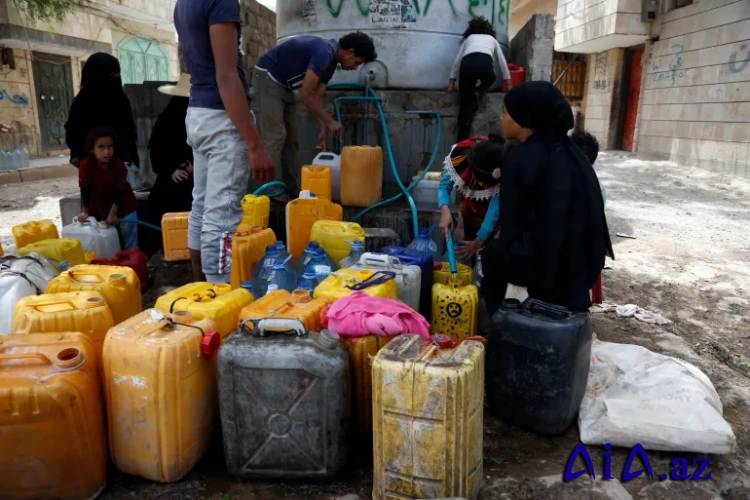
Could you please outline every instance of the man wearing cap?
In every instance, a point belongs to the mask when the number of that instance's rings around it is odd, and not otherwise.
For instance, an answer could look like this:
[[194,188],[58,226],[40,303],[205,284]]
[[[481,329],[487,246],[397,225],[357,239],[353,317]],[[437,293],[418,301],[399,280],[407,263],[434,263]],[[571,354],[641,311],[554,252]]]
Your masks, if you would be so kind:
[[251,168],[254,179],[263,182],[273,180],[274,170],[272,161],[263,145],[250,110],[250,97],[239,47],[240,41],[240,8],[238,0],[177,0],[174,12],[174,22],[182,46],[185,64],[191,75],[190,101],[186,119],[188,140],[194,151],[193,175],[194,179],[193,202],[189,223],[188,239],[194,275],[198,277],[202,272],[210,283],[228,282],[231,270],[231,238],[242,218],[241,199],[245,194]]

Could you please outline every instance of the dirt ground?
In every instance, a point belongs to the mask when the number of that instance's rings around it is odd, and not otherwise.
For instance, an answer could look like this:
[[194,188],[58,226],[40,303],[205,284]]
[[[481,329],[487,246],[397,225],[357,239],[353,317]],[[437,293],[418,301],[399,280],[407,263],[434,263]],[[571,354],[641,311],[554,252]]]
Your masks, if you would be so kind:
[[[575,425],[561,437],[542,437],[507,425],[485,411],[484,458],[484,482],[479,499],[716,499],[750,499],[750,265],[750,181],[734,178],[629,154],[608,152],[601,155],[596,170],[608,192],[607,213],[617,258],[604,273],[604,300],[635,304],[661,314],[674,322],[662,327],[617,317],[613,313],[593,315],[595,330],[599,340],[642,345],[652,350],[686,360],[705,371],[722,397],[724,415],[736,433],[738,446],[735,455],[711,457],[711,480],[685,482],[653,481],[642,476],[632,482],[600,481],[602,467],[601,448],[589,446],[598,480],[581,478],[568,484],[562,481],[563,470],[579,436]],[[218,436],[213,449],[183,481],[168,485],[156,484],[111,470],[109,485],[101,499],[151,498],[168,499],[266,499],[289,498],[353,500],[371,498],[371,461],[363,455],[352,462],[347,476],[334,483],[276,483],[238,480],[226,475]],[[7,250],[12,224],[37,217],[59,218],[56,198],[75,191],[75,179],[52,182],[0,187],[0,239]],[[656,474],[669,471],[672,458],[696,455],[652,452],[648,454]],[[613,458],[612,473],[619,478],[628,453],[620,448]],[[635,239],[616,237],[617,233],[632,235]]]

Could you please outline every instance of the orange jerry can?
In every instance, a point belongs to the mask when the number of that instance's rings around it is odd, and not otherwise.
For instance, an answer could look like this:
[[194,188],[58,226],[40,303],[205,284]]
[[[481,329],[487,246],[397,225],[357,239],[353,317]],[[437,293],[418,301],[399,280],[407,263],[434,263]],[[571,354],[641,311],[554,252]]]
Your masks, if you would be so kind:
[[296,319],[300,320],[308,331],[320,332],[320,312],[329,303],[322,299],[312,299],[308,291],[296,290],[291,293],[285,290],[274,290],[258,300],[245,307],[240,314],[240,324],[266,318],[275,318]]
[[190,212],[165,213],[161,219],[164,259],[166,261],[181,261],[190,259],[190,255],[188,245],[188,221]]
[[367,207],[382,200],[383,166],[383,153],[381,147],[361,146],[347,146],[342,149],[341,160],[341,202],[342,206],[361,207]]
[[157,309],[149,309],[112,328],[106,337],[103,354],[111,460],[123,472],[159,482],[172,482],[180,480],[189,472],[208,449],[218,414],[218,402],[215,355],[221,341],[213,321],[209,319],[194,321],[188,311],[180,311],[173,314]]
[[299,259],[303,252],[310,242],[311,231],[315,222],[319,220],[328,220],[343,221],[343,210],[342,206],[325,199],[317,198],[307,191],[301,191],[299,197],[289,202],[286,206],[286,234],[288,251],[295,259]]
[[318,198],[323,199],[332,200],[332,171],[330,167],[315,165],[304,165],[301,171],[301,190],[308,190]]
[[243,226],[241,225],[233,236],[232,243],[232,264],[230,276],[230,281],[232,289],[238,289],[243,281],[252,281],[252,274],[256,266],[263,258],[267,246],[272,245],[276,242],[276,237],[273,229],[263,229],[258,226]]
[[49,498],[77,500],[94,498],[106,487],[106,437],[99,377],[95,348],[87,337],[79,333],[39,334],[0,336],[0,451],[0,498],[28,499]]
[[353,401],[354,427],[361,444],[367,443],[368,447],[372,445],[372,360],[382,347],[389,343],[394,337],[375,335],[368,335],[361,337],[340,337],[340,341],[344,346],[349,354],[353,386]]
[[81,291],[93,291],[98,292],[103,296],[111,311],[114,323],[117,324],[142,311],[142,299],[139,280],[134,270],[128,267],[95,265],[79,265],[61,274],[50,281],[46,290],[46,294]]
[[16,306],[13,320],[12,333],[17,334],[45,333],[50,334],[65,331],[73,331],[82,333],[90,339],[95,347],[97,364],[101,366],[101,355],[106,334],[114,325],[111,311],[104,298],[100,293],[92,291],[74,292],[31,296],[21,299]]

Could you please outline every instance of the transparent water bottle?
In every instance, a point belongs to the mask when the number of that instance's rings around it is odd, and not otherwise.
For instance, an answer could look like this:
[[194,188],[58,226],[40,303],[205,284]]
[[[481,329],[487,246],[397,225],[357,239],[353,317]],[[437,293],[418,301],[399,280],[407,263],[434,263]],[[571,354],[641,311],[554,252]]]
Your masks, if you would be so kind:
[[278,251],[278,259],[285,260],[290,255],[287,249],[285,244],[281,241],[276,240],[275,246]]
[[267,282],[273,269],[273,264],[278,255],[278,251],[275,245],[270,245],[266,247],[266,252],[261,260],[256,267],[253,273],[253,294],[255,298],[265,296],[265,289],[267,286]]
[[252,295],[254,294],[253,285],[253,281],[242,281],[240,285],[241,288],[246,290]]
[[0,171],[5,170],[9,170],[10,168],[10,158],[8,154],[6,153],[4,149],[0,148]]
[[308,267],[303,273],[300,277],[297,284],[298,288],[308,290],[310,291],[311,295],[319,283],[317,278],[313,267]]
[[294,271],[288,268],[287,264],[291,257],[290,255],[284,260],[277,260],[273,263],[271,275],[269,276],[267,289],[271,287],[271,285],[275,285],[277,289],[282,289],[291,292],[297,288],[297,277]]
[[313,259],[313,255],[315,251],[320,249],[319,243],[315,242],[310,242],[303,252],[298,261],[295,267],[295,269],[298,274],[302,274],[307,267],[309,267]]
[[332,262],[330,258],[322,249],[319,249],[314,252],[311,265],[315,273],[316,278],[320,283],[324,280],[335,270],[332,266]]
[[341,260],[339,264],[341,269],[348,268],[357,263],[359,263],[360,259],[364,253],[364,249],[361,241],[353,241],[355,242],[346,241],[352,248],[348,256]]
[[21,168],[25,168],[29,167],[29,154],[28,150],[26,146],[22,146],[21,153],[22,160],[21,161]]
[[14,143],[14,147],[11,153],[11,169],[20,169],[22,165],[22,154],[18,149],[18,145]]
[[429,253],[432,255],[435,262],[439,262],[442,257],[438,252],[438,248],[436,242],[432,239],[431,235],[435,228],[433,225],[432,227],[423,229],[420,230],[417,236],[408,246],[407,248]]

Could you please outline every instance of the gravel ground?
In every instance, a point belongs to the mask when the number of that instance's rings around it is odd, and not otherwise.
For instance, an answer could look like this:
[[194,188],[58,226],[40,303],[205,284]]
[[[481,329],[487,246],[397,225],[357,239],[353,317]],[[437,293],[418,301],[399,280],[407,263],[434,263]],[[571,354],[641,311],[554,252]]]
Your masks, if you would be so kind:
[[[734,455],[711,457],[712,480],[700,482],[651,481],[642,477],[628,483],[583,479],[564,484],[560,476],[579,437],[575,425],[559,438],[543,437],[510,427],[486,412],[484,443],[484,482],[480,499],[679,499],[750,498],[750,325],[750,237],[750,182],[626,153],[603,153],[597,163],[598,174],[608,191],[607,212],[617,258],[604,273],[604,300],[635,304],[661,314],[673,321],[667,326],[654,326],[604,313],[592,316],[597,336],[605,341],[635,344],[691,362],[703,370],[716,386],[724,405],[724,414],[736,433],[738,446]],[[354,500],[371,498],[371,464],[366,455],[353,460],[345,478],[333,483],[273,483],[237,480],[226,475],[219,436],[209,454],[183,481],[163,486],[111,470],[109,486],[101,498],[203,499],[207,498],[268,499],[289,498]],[[75,178],[0,187],[0,240],[8,251],[11,225],[34,218],[51,218],[59,224],[58,198],[76,191]],[[682,454],[649,453],[656,475],[667,470],[671,459]],[[621,471],[628,453],[617,449],[612,462],[613,471]],[[598,449],[589,447],[598,477],[603,465]],[[615,234],[632,235],[636,239],[620,238]]]

